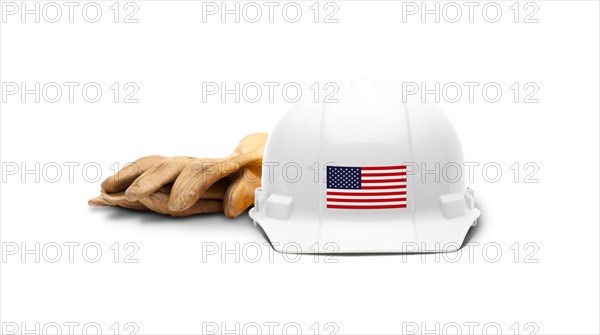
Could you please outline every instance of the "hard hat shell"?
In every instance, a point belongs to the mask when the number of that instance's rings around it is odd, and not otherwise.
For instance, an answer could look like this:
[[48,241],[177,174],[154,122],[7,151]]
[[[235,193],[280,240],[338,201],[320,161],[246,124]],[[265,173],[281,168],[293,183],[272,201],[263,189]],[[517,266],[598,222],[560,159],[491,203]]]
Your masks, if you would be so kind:
[[[255,207],[250,210],[250,216],[264,231],[276,250],[291,253],[330,252],[351,253],[376,252],[428,252],[451,251],[459,249],[470,227],[475,224],[480,212],[474,205],[474,192],[467,188],[464,178],[450,179],[439,175],[439,167],[451,164],[463,167],[463,155],[459,138],[451,123],[437,107],[428,103],[406,103],[402,101],[401,87],[389,81],[363,79],[340,85],[336,103],[316,103],[305,100],[294,105],[279,121],[269,137],[264,151],[262,185],[255,193]],[[354,181],[348,174],[373,168],[404,172],[400,183],[404,189],[402,199],[395,198],[394,206],[374,206],[370,202],[364,206],[332,206],[328,171],[342,174],[342,179],[349,178]],[[350,167],[353,169],[341,171],[331,167]]]

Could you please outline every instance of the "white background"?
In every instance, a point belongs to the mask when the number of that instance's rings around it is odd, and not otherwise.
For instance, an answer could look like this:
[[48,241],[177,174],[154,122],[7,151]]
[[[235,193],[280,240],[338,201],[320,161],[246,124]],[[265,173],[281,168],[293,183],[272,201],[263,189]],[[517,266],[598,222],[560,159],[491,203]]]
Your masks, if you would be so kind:
[[[2,246],[0,315],[4,331],[42,328],[53,323],[79,323],[75,333],[81,333],[83,324],[97,323],[107,335],[114,332],[109,328],[118,321],[121,335],[126,322],[136,323],[139,334],[199,334],[209,325],[241,332],[255,322],[268,334],[266,323],[276,322],[275,331],[296,322],[309,335],[317,322],[322,335],[326,323],[334,322],[338,334],[408,333],[415,328],[442,333],[456,323],[465,335],[470,322],[479,334],[485,325],[499,325],[505,334],[599,334],[599,324],[599,32],[599,2],[537,1],[536,23],[524,23],[524,2],[515,24],[512,2],[498,2],[503,11],[498,23],[487,23],[480,12],[485,2],[478,3],[472,24],[463,5],[463,17],[458,23],[436,22],[431,15],[423,23],[418,15],[403,20],[403,3],[391,1],[338,1],[337,23],[322,23],[326,11],[322,2],[319,23],[313,23],[312,2],[299,2],[304,14],[298,23],[287,23],[276,8],[273,24],[266,15],[256,24],[211,16],[204,24],[201,1],[138,1],[137,23],[124,23],[124,2],[116,24],[110,2],[98,2],[103,11],[98,23],[87,23],[81,14],[82,2],[75,8],[74,23],[69,22],[66,6],[58,23],[36,22],[31,14],[23,24],[19,13],[5,18],[1,25],[1,82],[21,84],[79,82],[73,102],[69,102],[65,86],[60,102],[34,101],[34,96],[7,96],[1,107],[1,236]],[[369,256],[322,258],[304,256],[296,263],[272,251],[246,214],[232,221],[217,214],[179,219],[112,208],[89,208],[86,201],[99,193],[100,181],[89,181],[81,175],[86,162],[99,165],[103,179],[112,173],[111,167],[150,154],[218,157],[227,155],[246,133],[268,131],[291,104],[276,94],[273,104],[264,98],[258,103],[222,101],[215,96],[202,103],[202,83],[299,82],[310,95],[309,85],[363,76],[392,78],[399,82],[433,83],[496,82],[504,89],[499,103],[488,103],[478,90],[473,101],[438,102],[461,135],[467,162],[497,162],[503,175],[497,183],[485,181],[479,168],[472,184],[483,216],[468,240],[474,248],[443,256]],[[63,256],[56,264],[23,252],[22,245],[34,250],[36,242],[43,246],[62,245]],[[112,83],[136,83],[138,103],[113,102]],[[510,86],[516,82],[537,84],[537,103],[523,103],[524,90],[515,104]],[[84,101],[80,88],[89,81],[100,84],[104,94],[97,104]],[[81,257],[82,245],[97,242],[103,254],[95,264]],[[128,241],[137,245],[136,263],[124,263]],[[61,180],[53,184],[55,170],[40,171],[54,162],[63,167]],[[530,161],[540,167],[530,184],[523,181],[531,171],[522,167]],[[263,255],[255,262],[242,254],[258,244]],[[80,242],[70,263],[63,242]],[[485,244],[501,249],[501,257],[483,253]],[[22,166],[32,170],[39,161],[40,182],[34,174],[23,175]],[[70,183],[65,162],[78,162]],[[118,241],[120,252],[116,263],[111,246]],[[517,183],[510,166],[520,163]],[[15,175],[7,174],[7,165],[20,167]],[[207,254],[206,247],[219,247],[216,255]],[[20,248],[14,256],[5,251],[16,245]],[[239,251],[224,255],[222,248],[235,249]]]

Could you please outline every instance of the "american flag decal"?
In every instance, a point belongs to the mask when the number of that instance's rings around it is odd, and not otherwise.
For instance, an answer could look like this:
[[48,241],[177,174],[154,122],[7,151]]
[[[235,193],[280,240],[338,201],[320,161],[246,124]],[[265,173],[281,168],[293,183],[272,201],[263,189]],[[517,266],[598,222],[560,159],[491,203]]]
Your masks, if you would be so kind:
[[339,166],[327,166],[327,196],[326,198],[327,208],[338,209],[383,209],[406,208],[406,165],[400,165],[398,166],[345,167]]

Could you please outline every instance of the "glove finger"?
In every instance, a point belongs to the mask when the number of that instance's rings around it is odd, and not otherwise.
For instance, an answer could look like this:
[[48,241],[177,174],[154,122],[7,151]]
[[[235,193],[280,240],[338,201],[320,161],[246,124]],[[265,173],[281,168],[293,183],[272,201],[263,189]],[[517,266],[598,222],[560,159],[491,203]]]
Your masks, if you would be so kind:
[[89,200],[88,201],[88,205],[91,206],[110,206],[110,204],[105,201],[102,197],[103,196],[98,196]]
[[125,197],[125,192],[119,192],[115,193],[108,194],[103,192],[100,197],[102,202],[109,206],[116,206],[133,209],[140,210],[148,210],[144,205],[139,202],[134,202],[127,200],[126,195]]
[[175,212],[169,210],[167,206],[169,199],[169,195],[161,192],[156,192],[147,197],[140,199],[140,202],[150,209],[158,213],[177,217],[192,216],[190,215],[218,212],[223,212],[223,204],[221,200],[199,200],[186,210]]
[[[226,177],[216,182],[212,185],[201,195],[200,199],[209,199],[222,200],[224,196],[226,190],[230,183],[231,179]],[[174,183],[169,183],[159,188],[156,192],[164,193],[165,194],[170,195]]]
[[114,193],[124,191],[137,178],[145,171],[165,158],[164,156],[154,155],[143,157],[129,164],[124,167],[114,175],[107,178],[101,185],[102,189],[108,193]]
[[230,218],[235,218],[241,214],[254,203],[254,199],[255,189],[261,185],[261,165],[248,165],[241,169],[239,173],[236,174],[226,191],[223,199],[224,211],[225,215]]
[[126,197],[130,201],[136,201],[153,193],[163,186],[174,181],[184,168],[193,159],[188,157],[176,157],[174,158],[168,158],[163,160],[159,163],[147,169],[136,179],[133,182],[125,192]]
[[191,207],[212,184],[226,176],[237,171],[242,167],[252,162],[258,161],[262,159],[262,153],[250,153],[248,154],[240,155],[218,160],[197,160],[186,167],[175,181],[168,204],[168,208],[172,211],[179,212]]

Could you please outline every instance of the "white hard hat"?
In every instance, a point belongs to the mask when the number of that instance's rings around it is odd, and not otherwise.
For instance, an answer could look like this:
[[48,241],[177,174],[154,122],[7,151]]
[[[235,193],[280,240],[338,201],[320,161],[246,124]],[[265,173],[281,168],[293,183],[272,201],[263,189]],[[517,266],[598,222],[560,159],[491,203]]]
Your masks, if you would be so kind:
[[460,248],[470,227],[475,225],[480,213],[474,206],[474,194],[461,177],[438,175],[445,166],[463,167],[463,153],[457,134],[450,122],[437,107],[427,103],[403,103],[400,86],[385,80],[361,80],[340,85],[336,103],[317,103],[302,100],[283,116],[269,137],[264,151],[262,185],[255,193],[255,206],[250,211],[250,216],[264,231],[276,250],[287,252],[353,253],[376,252],[426,252],[453,251]]

